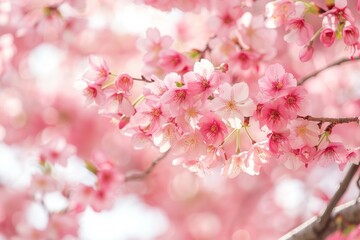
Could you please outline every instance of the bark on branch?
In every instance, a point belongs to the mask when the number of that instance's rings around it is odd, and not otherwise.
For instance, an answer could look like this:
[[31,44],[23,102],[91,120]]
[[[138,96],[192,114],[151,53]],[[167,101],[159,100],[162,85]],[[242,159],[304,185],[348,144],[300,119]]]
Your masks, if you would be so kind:
[[343,195],[347,189],[353,177],[356,173],[360,165],[356,165],[352,164],[340,185],[337,191],[329,203],[321,217],[314,217],[283,236],[278,240],[323,240],[329,235],[336,230],[336,225],[335,220],[337,216],[342,216],[345,221],[349,223],[358,225],[360,222],[360,204],[355,200],[335,208],[336,205]]
[[131,174],[125,177],[125,182],[129,181],[142,180],[150,174],[155,167],[160,161],[166,157],[169,152],[169,150],[162,155],[153,161],[147,169],[142,172],[136,173]]
[[298,85],[302,85],[304,82],[313,77],[314,77],[323,71],[327,69],[341,64],[347,62],[360,60],[360,58],[358,57],[357,57],[353,59],[347,58],[341,59],[335,62],[320,69],[308,75],[301,79],[300,80],[298,83]]

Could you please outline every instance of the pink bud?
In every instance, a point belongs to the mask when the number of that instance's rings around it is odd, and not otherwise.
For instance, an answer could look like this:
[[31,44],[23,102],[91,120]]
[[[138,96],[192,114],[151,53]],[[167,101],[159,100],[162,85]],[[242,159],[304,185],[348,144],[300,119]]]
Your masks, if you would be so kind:
[[326,47],[329,47],[334,43],[336,35],[334,31],[332,29],[328,28],[321,30],[320,39],[321,43]]
[[314,48],[312,46],[306,45],[300,50],[299,55],[299,57],[300,61],[305,62],[309,61],[312,57],[314,50]]
[[359,31],[357,27],[351,24],[346,24],[346,25],[343,29],[343,35],[344,43],[349,46],[352,46],[358,42],[359,35]]
[[228,71],[229,67],[227,63],[221,63],[221,65],[219,67],[220,71],[224,73],[226,73]]
[[127,92],[132,88],[133,84],[133,78],[130,76],[126,74],[122,74],[118,75],[115,81],[115,84],[118,89],[121,89]]

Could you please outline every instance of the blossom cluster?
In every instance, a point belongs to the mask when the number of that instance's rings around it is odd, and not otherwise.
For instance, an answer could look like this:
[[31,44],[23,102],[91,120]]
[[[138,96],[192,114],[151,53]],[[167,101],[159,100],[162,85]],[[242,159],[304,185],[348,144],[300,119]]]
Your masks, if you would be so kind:
[[[232,178],[243,172],[256,176],[264,164],[270,161],[278,161],[293,170],[303,165],[307,166],[311,163],[318,163],[323,166],[336,162],[341,169],[349,162],[358,162],[358,150],[348,150],[341,142],[332,142],[329,138],[333,125],[329,124],[326,128],[321,128],[317,123],[299,115],[302,111],[307,95],[307,90],[297,84],[297,80],[279,64],[270,65],[258,82],[259,92],[255,99],[249,98],[249,88],[246,82],[231,83],[227,74],[228,68],[226,64],[216,67],[206,59],[202,59],[194,64],[193,70],[182,74],[171,72],[161,79],[153,75],[150,80],[143,78],[138,80],[146,82],[141,96],[131,104],[130,99],[134,78],[126,74],[120,74],[109,80],[110,72],[105,61],[93,55],[90,59],[90,69],[82,77],[88,84],[84,91],[89,102],[95,102],[100,106],[100,113],[112,117],[125,134],[131,136],[135,148],[155,147],[161,152],[171,151],[174,164],[180,164],[201,176],[217,168],[221,168],[221,173]],[[250,122],[268,135],[261,141],[255,141],[249,132]],[[244,131],[252,146],[246,151],[241,150],[240,131]],[[234,141],[231,135],[235,135],[235,147],[229,147]]]
[[[336,39],[342,39],[345,45],[351,49],[351,57],[353,57],[358,51],[360,45],[358,40],[359,36],[359,30],[355,23],[355,19],[353,16],[353,12],[348,6],[347,0],[326,1],[326,8],[323,8],[311,2],[302,1],[280,0],[270,2],[266,6],[266,11],[267,19],[266,26],[273,28],[277,28],[284,25],[287,33],[284,37],[284,40],[288,42],[294,42],[298,45],[303,47],[299,54],[300,61],[307,61],[311,59],[314,49],[314,41],[318,38],[323,46],[328,48],[332,46]],[[304,19],[313,14],[318,15],[322,20],[322,25],[314,32],[314,26]]]

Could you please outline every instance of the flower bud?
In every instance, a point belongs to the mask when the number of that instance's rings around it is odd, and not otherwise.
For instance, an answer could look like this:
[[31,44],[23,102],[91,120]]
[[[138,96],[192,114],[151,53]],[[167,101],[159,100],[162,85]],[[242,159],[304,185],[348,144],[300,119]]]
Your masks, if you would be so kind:
[[320,34],[320,40],[322,44],[326,47],[329,47],[334,43],[336,35],[334,31],[332,29],[328,28],[327,29],[323,29]]
[[305,62],[309,61],[312,57],[314,50],[314,48],[310,45],[306,45],[300,50],[299,55],[299,57],[300,61]]
[[351,24],[346,24],[346,25],[343,29],[343,35],[344,43],[349,46],[352,46],[358,42],[359,35],[359,31],[357,27]]
[[118,89],[121,89],[126,92],[130,91],[133,85],[133,81],[132,77],[126,74],[121,74],[116,77],[115,84]]

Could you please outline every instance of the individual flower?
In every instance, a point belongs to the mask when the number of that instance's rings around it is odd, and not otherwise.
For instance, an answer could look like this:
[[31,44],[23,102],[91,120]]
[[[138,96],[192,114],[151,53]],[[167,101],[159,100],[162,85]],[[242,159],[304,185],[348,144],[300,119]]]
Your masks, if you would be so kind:
[[68,144],[64,138],[58,138],[56,139],[52,139],[42,146],[39,158],[41,164],[48,162],[53,164],[57,163],[64,166],[66,165],[68,160],[71,156],[75,154],[76,150],[74,146]]
[[103,106],[99,111],[100,114],[119,114],[124,115],[127,117],[131,117],[136,112],[134,107],[128,98],[124,93],[125,92],[115,92],[110,95],[106,100],[105,104]]
[[259,69],[259,62],[261,58],[261,54],[258,53],[254,51],[246,50],[243,50],[236,52],[229,58],[233,61],[233,65],[240,66],[242,70],[255,69],[257,72]]
[[239,175],[243,171],[244,166],[244,162],[247,157],[247,151],[245,151],[238,154],[232,155],[231,158],[230,163],[226,165],[222,169],[222,175],[228,176],[229,178],[233,178]]
[[331,142],[326,145],[327,146],[320,148],[316,157],[317,160],[320,166],[326,167],[327,166],[334,163],[341,164],[347,161],[347,151],[343,144],[338,142]]
[[107,64],[104,59],[93,55],[92,54],[89,58],[90,68],[83,74],[82,79],[87,82],[93,84],[100,85],[106,81],[108,79],[109,75],[109,68]]
[[298,155],[300,160],[305,164],[305,167],[307,167],[309,163],[313,161],[315,159],[317,152],[316,146],[309,146],[307,145],[299,149]]
[[226,134],[228,133],[227,128],[223,121],[220,120],[215,114],[211,113],[209,113],[201,118],[199,122],[200,131],[206,144],[218,145],[222,143]]
[[117,76],[115,80],[115,85],[117,89],[123,91],[129,95],[133,85],[133,78],[127,74],[121,74]]
[[184,79],[187,84],[189,92],[193,96],[200,95],[202,100],[206,100],[209,96],[213,94],[213,93],[216,88],[220,83],[220,72],[216,71],[212,63],[206,59],[202,59],[194,64],[194,70],[185,74]]
[[168,89],[160,98],[160,102],[169,106],[169,110],[171,115],[175,117],[182,113],[183,109],[190,105],[192,103],[192,99],[190,95],[189,97],[189,92],[187,86],[183,81],[182,77],[179,75],[175,73],[171,73],[165,76],[164,82]]
[[290,134],[289,138],[290,140],[291,147],[295,149],[300,148],[307,145],[312,147],[318,144],[319,142],[320,131],[321,131],[319,127],[315,122],[311,122],[303,119],[294,119],[296,120],[292,120],[289,124]]
[[284,37],[284,40],[289,43],[294,41],[297,45],[302,46],[308,43],[311,39],[314,33],[314,31],[312,25],[308,23],[302,18],[295,18],[289,20],[286,25],[286,29],[287,33]]
[[233,128],[240,128],[242,121],[245,116],[252,116],[256,108],[255,104],[253,102],[249,97],[249,89],[247,84],[243,82],[237,83],[232,86],[228,83],[225,83],[219,86],[218,90],[219,94],[209,103],[210,108],[217,113],[221,114],[222,118],[228,121]]
[[293,150],[292,151],[288,151],[284,152],[280,155],[279,156],[279,160],[283,162],[283,165],[287,168],[291,170],[295,170],[299,168],[303,165],[303,163],[300,159],[297,153],[299,151]]
[[323,29],[321,30],[320,37],[320,41],[325,47],[329,47],[334,43],[336,36],[336,32],[338,25],[338,19],[333,15],[328,15],[323,18],[322,27]]
[[162,125],[166,123],[168,119],[168,115],[166,110],[163,109],[165,108],[160,102],[146,101],[148,102],[144,102],[137,107],[137,111],[136,112],[132,118],[132,122],[131,123],[140,127],[145,130],[149,133],[152,133],[158,130]]
[[250,175],[259,175],[261,167],[269,161],[274,156],[270,151],[268,148],[268,144],[265,140],[264,142],[258,142],[252,145],[250,149],[248,150],[247,155],[247,156],[244,160],[242,167],[243,171]]
[[187,158],[192,159],[192,158],[196,158],[206,153],[206,145],[203,140],[203,138],[201,134],[202,133],[197,130],[193,131],[195,132],[188,132],[183,134],[175,145],[172,150],[172,154],[176,156],[183,155],[185,154]]
[[237,1],[231,0],[233,1],[219,2],[215,1],[217,11],[217,15],[209,19],[209,26],[213,31],[217,33],[218,36],[223,36],[227,34],[235,25],[236,27],[236,20],[240,18],[243,13],[243,7],[240,5],[241,3]]
[[294,14],[295,12],[295,6],[294,1],[290,0],[275,0],[277,1],[272,1],[266,4],[266,16],[267,18],[265,23],[266,27],[272,28],[276,28],[286,23],[288,17]]
[[101,86],[94,84],[88,84],[88,85],[83,91],[83,95],[86,97],[85,104],[89,105],[94,102],[98,105],[102,106],[105,102],[106,100],[106,96],[101,88]]
[[294,87],[288,90],[288,94],[282,98],[285,100],[285,108],[287,108],[291,119],[295,119],[297,116],[297,115],[301,109],[304,101],[307,94],[307,92],[305,88],[301,86],[296,86],[298,87]]
[[146,39],[140,39],[138,43],[140,49],[141,49],[147,52],[145,54],[143,59],[146,64],[156,64],[160,51],[165,49],[169,49],[173,41],[171,37],[166,35],[167,36],[161,36],[159,30],[155,28],[148,28],[146,32]]
[[346,22],[345,26],[342,31],[344,43],[348,46],[352,46],[357,44],[358,42],[359,35],[359,31],[357,27],[349,22]]
[[288,122],[290,118],[290,114],[288,109],[285,106],[285,101],[282,99],[278,99],[278,100],[270,102],[265,103],[262,108],[259,120],[260,124],[261,127],[265,125],[271,130],[276,131],[280,131],[284,129],[287,125]]
[[166,49],[168,50],[163,50],[159,53],[159,57],[158,64],[167,72],[180,72],[186,68],[187,64],[187,58],[182,54],[176,51],[171,49]]
[[288,129],[283,130],[285,131],[279,132],[273,132],[268,135],[269,141],[269,149],[273,154],[277,154],[285,152],[287,152],[291,149],[288,137],[290,133]]
[[264,27],[264,19],[262,15],[254,16],[249,12],[245,12],[242,16],[237,22],[238,30],[238,38],[239,42],[247,48],[251,48],[260,53],[264,53],[264,54],[272,52],[274,49],[273,43],[274,45],[276,38],[277,34],[275,30]]
[[158,130],[153,134],[153,141],[155,145],[159,147],[159,151],[161,152],[165,152],[169,150],[171,146],[175,145],[177,143],[180,136],[179,135],[178,130],[174,123],[166,123]]
[[284,68],[279,64],[274,64],[270,66],[266,69],[265,76],[264,76],[258,80],[259,88],[261,89],[259,89],[262,94],[269,99],[279,97],[285,96],[290,88],[297,86],[297,82],[293,75],[289,73],[286,73]]

